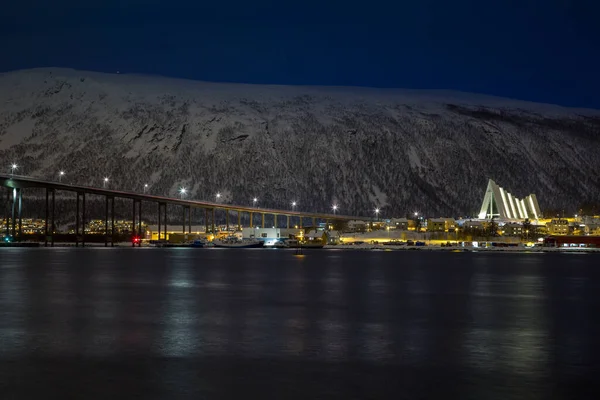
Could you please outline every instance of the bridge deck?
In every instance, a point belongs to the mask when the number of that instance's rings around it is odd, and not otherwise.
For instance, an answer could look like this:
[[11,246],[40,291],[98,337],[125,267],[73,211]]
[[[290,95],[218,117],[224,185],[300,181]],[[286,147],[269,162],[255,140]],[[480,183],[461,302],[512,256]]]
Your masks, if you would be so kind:
[[83,193],[104,196],[136,200],[185,206],[197,208],[220,209],[263,214],[272,214],[332,220],[370,220],[373,218],[325,213],[317,213],[256,207],[194,200],[187,200],[155,195],[101,188],[49,181],[18,175],[10,175],[0,174],[0,185],[10,188],[42,188]]

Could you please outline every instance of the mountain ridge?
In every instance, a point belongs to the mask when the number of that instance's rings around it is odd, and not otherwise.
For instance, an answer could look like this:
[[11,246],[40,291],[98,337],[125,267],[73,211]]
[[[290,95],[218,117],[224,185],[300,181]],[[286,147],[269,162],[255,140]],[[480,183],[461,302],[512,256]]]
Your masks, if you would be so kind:
[[476,213],[489,177],[518,196],[536,192],[542,207],[574,208],[581,202],[598,200],[600,181],[596,172],[600,167],[600,110],[577,109],[472,94],[393,89],[264,85],[201,82],[173,79],[46,68],[0,73],[0,161],[6,165],[16,161],[31,175],[51,178],[62,168],[78,183],[101,185],[101,178],[110,175],[112,184],[128,190],[142,190],[138,187],[148,182],[156,193],[176,195],[179,187],[186,186],[194,198],[210,200],[218,190],[225,201],[243,204],[258,196],[264,206],[284,208],[292,201],[320,212],[337,202],[346,213],[367,214],[375,207],[384,207],[388,215],[403,215],[414,210],[436,215],[467,215]]

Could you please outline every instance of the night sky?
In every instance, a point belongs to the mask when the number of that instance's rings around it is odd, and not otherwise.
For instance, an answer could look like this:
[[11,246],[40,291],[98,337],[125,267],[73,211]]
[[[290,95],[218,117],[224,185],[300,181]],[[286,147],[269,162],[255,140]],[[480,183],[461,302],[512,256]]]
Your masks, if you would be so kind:
[[596,0],[545,0],[449,1],[445,0],[381,1],[316,1],[278,2],[225,0],[204,6],[202,1],[171,1],[137,0],[125,1],[24,0],[3,6],[0,15],[0,71],[52,66],[111,72],[155,74],[211,81],[286,84],[343,85],[461,90],[571,106],[600,108],[600,6]]

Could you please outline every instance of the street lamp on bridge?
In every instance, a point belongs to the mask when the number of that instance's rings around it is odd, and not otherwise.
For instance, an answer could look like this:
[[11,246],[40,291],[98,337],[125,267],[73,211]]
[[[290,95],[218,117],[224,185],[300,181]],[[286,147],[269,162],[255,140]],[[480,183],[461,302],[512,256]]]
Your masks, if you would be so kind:
[[149,186],[147,183],[145,185],[144,183],[143,191],[144,195],[146,193]]
[[109,178],[107,177],[105,177],[103,181],[103,188],[106,188],[109,181]]
[[218,204],[220,197],[221,199],[221,195],[220,193],[216,193],[216,201]]
[[295,211],[295,208],[297,204],[296,200],[295,202],[294,200],[291,204],[292,208],[292,211]]
[[334,215],[335,215],[338,208],[338,205],[334,204],[332,207],[332,208]]
[[63,171],[59,171],[59,183],[61,182],[62,178],[65,174],[65,172]]
[[15,170],[19,169],[18,168],[18,165],[14,163],[11,166],[11,175],[13,175]]
[[183,199],[187,192],[186,188],[182,187],[180,190],[180,198]]
[[255,198],[253,198],[253,206],[256,207],[256,204],[258,200],[255,196]]

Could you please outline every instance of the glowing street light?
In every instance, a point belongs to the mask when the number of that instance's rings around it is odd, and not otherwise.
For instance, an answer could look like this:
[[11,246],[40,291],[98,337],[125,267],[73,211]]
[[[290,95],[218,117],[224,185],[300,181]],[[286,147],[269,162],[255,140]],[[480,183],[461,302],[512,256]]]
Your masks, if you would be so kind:
[[106,188],[109,181],[109,178],[107,177],[105,177],[103,181],[103,188]]
[[334,204],[332,207],[332,208],[334,215],[335,215],[338,208],[338,206]]
[[11,166],[11,174],[14,174],[14,171],[18,169],[18,165],[14,163]]
[[256,197],[254,198],[253,199],[253,206],[256,206],[256,204],[258,200]]
[[216,202],[219,202],[220,197],[221,199],[221,195],[220,193],[216,193]]
[[419,213],[418,212],[414,212],[414,216],[417,217]]
[[183,186],[180,190],[180,198],[183,199],[187,192],[187,191]]
[[64,171],[60,171],[59,174],[59,183],[61,182],[62,178],[65,174],[65,172]]
[[379,218],[379,216],[380,210],[381,209],[377,208],[374,210],[376,215],[377,221]]
[[297,204],[296,200],[295,202],[294,200],[291,204],[292,208],[292,211],[294,211]]
[[147,183],[145,185],[144,183],[143,191],[144,195],[146,193],[149,186]]

